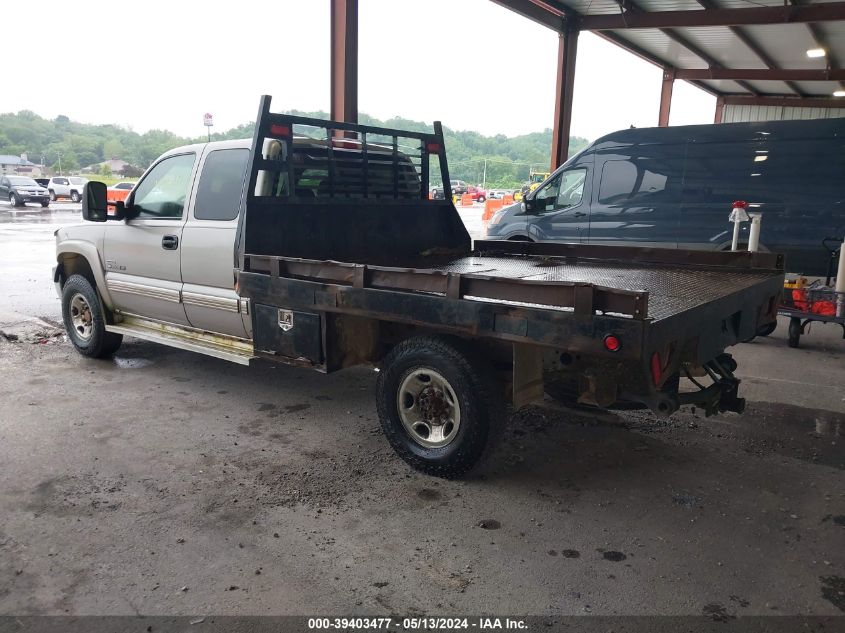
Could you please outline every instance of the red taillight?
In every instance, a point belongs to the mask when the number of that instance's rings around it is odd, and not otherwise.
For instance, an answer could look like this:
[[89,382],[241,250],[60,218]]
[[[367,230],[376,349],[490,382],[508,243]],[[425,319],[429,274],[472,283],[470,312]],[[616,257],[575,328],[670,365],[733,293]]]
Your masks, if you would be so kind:
[[277,136],[285,136],[285,137],[290,135],[290,127],[288,126],[273,124],[270,128],[270,134]]
[[435,154],[439,154],[441,150],[441,147],[439,143],[428,143],[426,146],[426,150],[428,153]]
[[650,365],[653,382],[655,386],[659,386],[662,378],[662,366],[661,359],[659,353],[655,352],[652,356]]
[[621,348],[622,344],[619,338],[613,335],[607,335],[604,339],[604,344],[607,350],[611,352],[618,352]]

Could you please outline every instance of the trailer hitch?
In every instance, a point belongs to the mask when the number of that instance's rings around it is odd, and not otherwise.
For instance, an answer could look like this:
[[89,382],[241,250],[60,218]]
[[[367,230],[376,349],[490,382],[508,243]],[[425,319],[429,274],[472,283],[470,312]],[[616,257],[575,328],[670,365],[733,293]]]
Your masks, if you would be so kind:
[[703,368],[714,383],[706,387],[693,378],[688,368],[684,368],[684,372],[689,380],[698,387],[698,391],[679,393],[679,399],[681,404],[693,405],[702,407],[707,417],[723,412],[743,413],[746,403],[745,399],[738,396],[738,389],[741,381],[732,374],[737,369],[737,363],[729,353],[722,353],[714,359],[704,364]]

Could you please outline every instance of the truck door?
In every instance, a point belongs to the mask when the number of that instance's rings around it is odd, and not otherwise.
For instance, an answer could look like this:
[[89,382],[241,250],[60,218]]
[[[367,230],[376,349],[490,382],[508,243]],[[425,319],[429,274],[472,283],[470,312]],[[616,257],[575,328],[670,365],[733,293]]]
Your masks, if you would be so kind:
[[191,212],[183,231],[181,258],[183,288],[182,297],[188,320],[193,327],[217,333],[240,337],[247,337],[242,305],[234,288],[234,248],[240,202],[249,152],[245,147],[207,151],[203,158]]
[[538,240],[574,243],[586,241],[589,224],[589,191],[585,197],[585,187],[588,171],[587,166],[577,166],[563,170],[554,175],[535,191],[533,208],[539,218],[529,226],[529,237]]
[[196,156],[193,152],[166,157],[157,163],[136,186],[130,198],[130,203],[139,216],[125,222],[107,222],[104,236],[104,248],[106,283],[117,309],[123,312],[180,325],[189,324],[181,300],[182,282],[180,268],[181,243],[187,199],[194,176]]

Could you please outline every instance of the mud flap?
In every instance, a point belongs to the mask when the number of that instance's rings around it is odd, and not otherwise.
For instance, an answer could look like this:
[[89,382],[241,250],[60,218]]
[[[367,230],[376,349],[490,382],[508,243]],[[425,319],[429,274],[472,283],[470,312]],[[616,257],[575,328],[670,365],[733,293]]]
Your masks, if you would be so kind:
[[543,348],[534,345],[513,343],[513,358],[512,397],[513,407],[516,409],[542,399],[544,394],[543,365]]

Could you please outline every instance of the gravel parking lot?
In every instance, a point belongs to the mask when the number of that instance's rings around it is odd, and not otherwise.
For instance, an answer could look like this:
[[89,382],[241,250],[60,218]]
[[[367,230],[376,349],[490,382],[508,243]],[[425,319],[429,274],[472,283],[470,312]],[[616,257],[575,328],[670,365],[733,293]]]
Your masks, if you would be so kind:
[[[483,471],[464,481],[446,481],[417,474],[394,455],[380,431],[373,400],[375,372],[360,368],[329,375],[258,362],[247,368],[129,338],[111,362],[81,358],[55,329],[60,309],[49,278],[55,227],[79,218],[76,208],[53,205],[49,211],[0,209],[0,291],[8,301],[0,310],[0,398],[0,614],[439,614],[443,613],[748,615],[841,614],[845,609],[845,365],[841,330],[815,326],[797,351],[786,346],[784,321],[772,336],[735,348],[748,412],[706,419],[684,410],[666,423],[641,412],[595,414],[546,402],[512,414],[503,445]],[[480,208],[465,212],[477,234]]]

